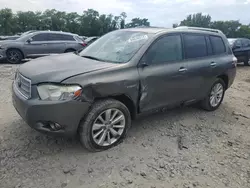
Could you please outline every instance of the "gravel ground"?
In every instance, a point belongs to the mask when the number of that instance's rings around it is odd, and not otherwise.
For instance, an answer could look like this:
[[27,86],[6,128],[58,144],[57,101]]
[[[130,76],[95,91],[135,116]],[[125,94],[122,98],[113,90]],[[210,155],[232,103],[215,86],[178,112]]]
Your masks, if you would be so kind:
[[164,111],[145,116],[133,122],[127,138],[118,146],[107,151],[96,153],[90,153],[84,150],[77,139],[55,138],[40,134],[26,125],[12,106],[10,89],[16,66],[1,63],[0,71],[0,188],[7,188],[90,188],[94,187],[109,188],[117,187],[142,188],[180,188],[208,187],[221,188],[227,187],[238,188],[250,188],[250,67],[238,66],[237,77],[233,85],[226,93],[225,99],[221,107],[216,112],[206,112],[193,107],[178,108],[168,112]]

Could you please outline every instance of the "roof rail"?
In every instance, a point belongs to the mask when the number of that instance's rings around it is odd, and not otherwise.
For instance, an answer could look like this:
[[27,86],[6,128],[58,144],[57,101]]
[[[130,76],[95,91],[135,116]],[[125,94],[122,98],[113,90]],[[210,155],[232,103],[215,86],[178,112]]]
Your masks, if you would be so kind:
[[151,26],[137,26],[134,28],[162,28],[164,27]]
[[218,33],[222,33],[220,30],[208,28],[196,27],[183,26],[180,26],[175,28],[176,29],[186,29],[195,30],[206,31]]

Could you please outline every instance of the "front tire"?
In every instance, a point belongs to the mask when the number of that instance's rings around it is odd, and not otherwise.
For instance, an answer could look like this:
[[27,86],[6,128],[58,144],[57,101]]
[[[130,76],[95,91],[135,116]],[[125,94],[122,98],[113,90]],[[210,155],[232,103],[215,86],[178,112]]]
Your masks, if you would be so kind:
[[209,93],[206,98],[202,101],[201,102],[201,106],[204,110],[209,111],[213,111],[217,109],[221,104],[224,98],[225,91],[226,87],[225,82],[221,79],[219,78],[218,77],[212,86],[209,92]]
[[23,60],[23,55],[20,50],[15,49],[11,49],[6,52],[7,60],[8,62],[12,64],[16,64],[21,63],[22,58]]
[[105,99],[107,100],[102,100],[95,102],[89,112],[86,116],[81,122],[79,126],[79,130],[80,140],[83,146],[88,150],[93,152],[105,150],[110,148],[120,143],[124,139],[129,128],[131,124],[131,118],[130,113],[127,107],[122,103],[116,100],[112,99]]

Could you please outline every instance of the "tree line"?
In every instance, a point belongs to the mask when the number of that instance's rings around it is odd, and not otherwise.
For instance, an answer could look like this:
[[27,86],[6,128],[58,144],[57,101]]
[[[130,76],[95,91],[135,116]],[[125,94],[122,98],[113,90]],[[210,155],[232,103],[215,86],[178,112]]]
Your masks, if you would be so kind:
[[[119,15],[105,14],[101,14],[97,11],[93,9],[89,9],[83,12],[81,15],[75,12],[68,13],[63,11],[58,11],[54,9],[50,10],[46,10],[43,12],[24,11],[19,11],[15,13],[9,8],[5,8],[0,10],[0,35],[12,35],[30,30],[48,30],[63,31],[70,32],[78,34],[82,36],[100,36],[108,32],[118,29],[134,27],[139,26],[150,26],[149,20],[145,18],[133,18],[130,22],[126,23],[127,14],[123,12]],[[250,38],[250,25],[245,25],[241,23],[237,20],[219,21],[212,21],[211,15],[204,15],[200,13],[188,15],[185,19],[178,23],[173,24],[173,27],[182,26],[204,27],[208,28],[212,28],[221,30],[227,37],[232,38],[241,37]]]
[[212,19],[210,15],[204,15],[201,13],[196,13],[198,14],[193,14],[189,15],[183,20],[178,24],[173,24],[173,27],[184,26],[201,27],[217,29],[221,30],[228,38],[249,38],[250,40],[250,23],[247,25],[245,25],[239,22],[239,20],[218,21],[212,21]]
[[27,12],[19,11],[14,14],[10,8],[0,9],[0,35],[13,35],[17,33],[20,33],[31,30],[49,30],[70,32],[78,34],[82,36],[100,36],[108,32],[118,29],[140,26],[142,25],[146,26],[150,26],[150,22],[145,18],[134,18],[128,23],[124,23],[127,16],[125,12],[123,12],[119,15],[115,16],[111,14],[101,14],[97,11],[93,9],[89,9],[83,12],[82,16],[75,12],[67,13],[63,11],[58,11],[54,9],[41,12],[25,11]]

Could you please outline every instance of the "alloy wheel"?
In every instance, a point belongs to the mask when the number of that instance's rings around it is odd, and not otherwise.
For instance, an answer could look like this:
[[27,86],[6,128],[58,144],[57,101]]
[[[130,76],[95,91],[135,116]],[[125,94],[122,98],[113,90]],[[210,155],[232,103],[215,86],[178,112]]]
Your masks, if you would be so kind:
[[92,137],[95,143],[100,146],[108,146],[118,141],[125,129],[126,122],[125,121],[125,116],[120,110],[113,108],[112,109],[108,109],[104,111],[96,118],[92,127]]
[[9,62],[15,63],[18,62],[20,57],[19,56],[18,52],[14,51],[9,51],[8,54],[8,58]]
[[210,96],[210,105],[213,107],[215,107],[219,105],[222,99],[224,90],[223,85],[220,83],[218,83],[214,85],[211,91]]

